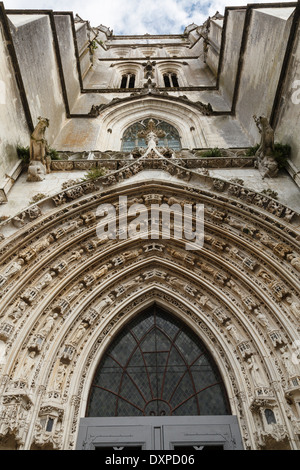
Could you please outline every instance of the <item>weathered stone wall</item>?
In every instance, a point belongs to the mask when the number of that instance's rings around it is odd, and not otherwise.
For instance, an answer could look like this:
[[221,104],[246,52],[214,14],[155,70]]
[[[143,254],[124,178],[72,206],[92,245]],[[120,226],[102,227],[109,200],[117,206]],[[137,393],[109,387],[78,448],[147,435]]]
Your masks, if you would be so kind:
[[98,150],[103,151],[110,150],[121,151],[121,139],[125,130],[133,123],[143,119],[152,117],[166,121],[179,130],[182,148],[209,148],[248,147],[250,143],[246,134],[242,130],[237,120],[230,116],[203,116],[193,107],[180,100],[169,101],[155,97],[148,96],[142,99],[120,102],[104,110],[98,118],[86,119],[72,118],[65,126],[55,142],[55,147],[63,151],[91,151]]
[[70,108],[74,105],[79,96],[80,92],[79,78],[76,59],[74,41],[72,31],[71,19],[69,15],[54,15],[55,23],[59,46],[62,63],[63,72],[66,85],[68,100]]
[[279,108],[278,119],[278,123],[275,130],[277,138],[284,143],[289,144],[292,150],[291,155],[291,165],[290,172],[300,186],[300,137],[299,133],[300,125],[300,30],[298,29],[295,40],[287,73]]
[[33,123],[36,126],[38,116],[42,116],[48,118],[50,122],[46,137],[50,145],[53,141],[60,130],[65,118],[65,108],[59,74],[49,16],[45,15],[10,15],[9,18],[11,22],[11,31],[16,52],[32,117]]
[[247,44],[243,59],[243,66],[236,109],[236,113],[239,120],[252,138],[254,143],[259,142],[259,135],[252,115],[263,115],[270,117],[277,88],[293,17],[294,8],[279,9],[267,8],[265,9],[253,9],[248,32]]
[[24,113],[12,63],[6,44],[4,32],[0,22],[0,186],[1,188],[8,183],[9,178],[4,175],[10,174],[19,161],[17,154],[17,145],[27,146],[29,142],[29,132]]
[[88,49],[89,41],[89,37],[88,32],[87,25],[84,21],[84,23],[75,23],[76,37],[80,61],[80,66],[82,77],[84,78],[91,66],[90,54]]
[[220,75],[219,85],[223,96],[229,105],[231,105],[234,91],[238,66],[241,45],[245,19],[246,9],[242,9],[240,10],[229,10],[228,13],[224,51],[222,68]]
[[211,20],[210,25],[208,38],[209,44],[207,53],[206,62],[209,67],[216,77],[218,71],[219,57],[220,53],[221,41],[223,22],[223,20]]

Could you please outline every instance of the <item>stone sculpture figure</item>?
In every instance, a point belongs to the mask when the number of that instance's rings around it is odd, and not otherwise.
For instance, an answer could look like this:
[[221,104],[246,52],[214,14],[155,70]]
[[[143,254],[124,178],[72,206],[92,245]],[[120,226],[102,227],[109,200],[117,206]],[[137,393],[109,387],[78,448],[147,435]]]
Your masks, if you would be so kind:
[[154,68],[156,64],[156,62],[155,61],[151,62],[152,61],[148,60],[147,63],[143,63],[145,79],[150,79],[154,78]]
[[299,320],[300,322],[300,304],[292,299],[291,297],[287,297],[286,300],[289,306],[290,311],[294,314],[298,321]]
[[113,264],[109,263],[104,265],[95,273],[95,276],[97,279],[105,275],[112,266],[112,265]]
[[54,314],[49,316],[46,320],[44,325],[39,332],[39,334],[45,337],[47,337],[50,332],[52,329],[58,316],[58,314],[54,313]]
[[41,290],[49,286],[51,283],[53,279],[52,274],[50,273],[46,273],[41,279],[37,285],[36,288],[39,290]]
[[27,181],[43,181],[45,173],[50,173],[51,157],[47,154],[48,150],[48,146],[47,142],[45,138],[45,133],[46,129],[49,125],[49,120],[46,118],[38,117],[38,123],[35,128],[30,138],[30,160],[29,164],[28,171]]
[[11,277],[21,270],[24,264],[24,260],[23,259],[19,259],[17,262],[13,262],[8,266],[4,272],[4,275],[7,279]]
[[28,305],[27,303],[20,299],[14,307],[13,310],[9,313],[9,317],[12,318],[13,318],[14,323],[16,321],[22,316],[26,309]]
[[29,164],[28,170],[27,181],[31,182],[35,182],[44,181],[46,172],[45,168],[41,162],[37,161],[31,161]]
[[107,306],[112,304],[113,302],[112,298],[109,296],[108,296],[104,298],[98,303],[96,308],[99,313],[101,313]]
[[0,340],[0,366],[5,364],[6,362],[6,345],[4,341]]
[[257,364],[253,356],[252,356],[247,360],[248,364],[248,368],[252,377],[254,387],[261,387],[266,386],[262,377],[261,376],[258,365]]
[[170,284],[176,288],[181,289],[184,287],[184,282],[183,282],[179,279],[175,277],[174,278],[173,276],[169,278],[169,280]]
[[58,367],[56,373],[54,381],[54,389],[55,391],[59,391],[62,389],[62,385],[64,378],[66,374],[67,366],[66,364],[61,363]]
[[146,142],[149,148],[156,148],[158,142],[158,138],[164,137],[165,136],[165,132],[164,131],[157,128],[154,121],[151,118],[148,123],[148,125],[146,129],[138,133],[138,137],[143,138]]
[[234,325],[230,324],[226,327],[226,329],[232,337],[237,343],[241,342],[243,339],[240,335],[237,329]]
[[73,336],[70,343],[72,345],[77,345],[82,337],[83,337],[86,332],[87,328],[88,328],[88,324],[85,323],[81,323]]
[[289,377],[293,377],[298,375],[298,371],[296,366],[293,362],[292,358],[292,354],[289,351],[286,345],[285,347],[281,348],[280,349],[282,360],[284,364]]
[[70,263],[76,260],[82,259],[80,258],[82,257],[84,250],[82,249],[78,250],[76,250],[72,252],[70,257],[68,259],[68,263]]
[[278,172],[278,164],[274,156],[274,131],[270,125],[268,119],[264,116],[257,117],[255,114],[253,117],[261,135],[261,140],[260,145],[256,153],[258,169],[262,175],[262,178],[269,177],[271,178],[276,176]]
[[257,309],[255,309],[256,315],[256,316],[258,323],[264,327],[266,327],[270,332],[270,326],[269,321],[264,313],[263,313]]
[[81,293],[84,288],[84,284],[82,283],[78,283],[80,284],[74,287],[73,288],[67,296],[66,299],[69,303],[70,302]]
[[287,259],[290,263],[296,270],[300,272],[300,257],[296,257],[298,256],[292,254],[288,254],[287,257]]
[[20,370],[18,378],[22,380],[24,380],[28,383],[29,383],[33,370],[35,366],[36,357],[36,353],[35,351],[31,351],[27,357],[24,364],[22,366]]

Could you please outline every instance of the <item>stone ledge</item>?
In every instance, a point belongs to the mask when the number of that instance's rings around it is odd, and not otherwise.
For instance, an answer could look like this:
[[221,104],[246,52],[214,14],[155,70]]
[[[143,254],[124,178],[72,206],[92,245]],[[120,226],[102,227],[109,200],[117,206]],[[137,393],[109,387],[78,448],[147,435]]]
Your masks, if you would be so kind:
[[0,203],[7,202],[8,198],[7,197],[9,192],[19,176],[21,174],[23,167],[22,161],[21,160],[17,162],[9,173],[6,173],[5,178],[4,180],[0,182]]
[[289,158],[287,161],[287,166],[286,168],[288,172],[295,182],[300,189],[300,171]]

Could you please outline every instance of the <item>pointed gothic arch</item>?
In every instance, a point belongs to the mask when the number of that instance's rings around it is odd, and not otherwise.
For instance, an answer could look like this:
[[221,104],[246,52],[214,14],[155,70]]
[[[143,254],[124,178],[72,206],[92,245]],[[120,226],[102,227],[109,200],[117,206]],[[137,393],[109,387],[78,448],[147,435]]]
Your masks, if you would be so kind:
[[216,365],[201,341],[182,321],[174,317],[154,303],[151,307],[141,313],[123,327],[123,329],[112,342],[98,366],[91,388],[87,410],[87,416],[162,416],[173,415],[177,416],[198,415],[224,415],[229,414],[229,404],[224,385]]

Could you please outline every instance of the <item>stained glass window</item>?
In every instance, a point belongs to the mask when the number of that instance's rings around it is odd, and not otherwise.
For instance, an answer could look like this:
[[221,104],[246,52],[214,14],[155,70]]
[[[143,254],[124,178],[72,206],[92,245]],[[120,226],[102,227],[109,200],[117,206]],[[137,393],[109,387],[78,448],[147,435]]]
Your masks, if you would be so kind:
[[203,344],[193,332],[176,318],[157,307],[153,306],[129,323],[112,343],[106,352],[96,372],[91,388],[87,412],[87,416],[92,417],[143,416],[225,415],[230,413],[225,389],[217,368]]
[[[132,125],[124,132],[122,140],[122,151],[128,152],[132,151],[135,147],[148,147],[144,139],[138,136],[139,132],[147,128],[148,123],[151,119],[149,118],[140,121]],[[176,151],[181,149],[181,145],[180,138],[179,134],[176,128],[169,124],[163,121],[156,119],[152,118],[154,122],[157,129],[165,131],[165,137],[159,139],[158,144],[159,147],[168,147]]]

